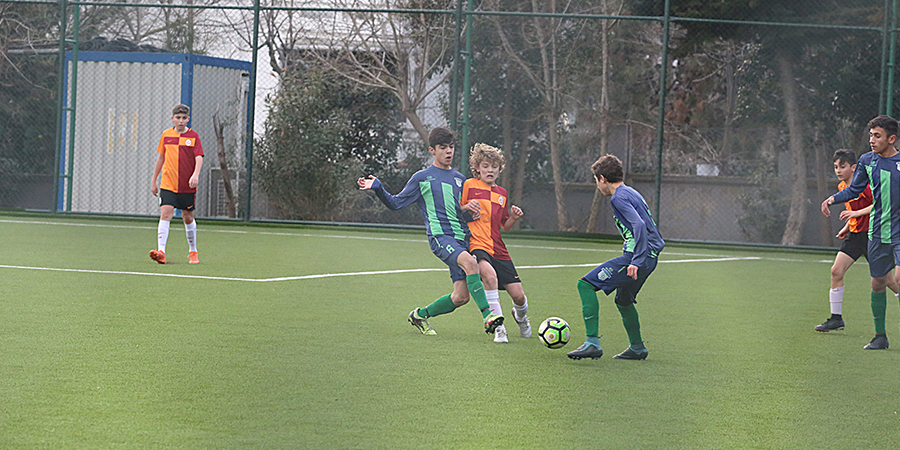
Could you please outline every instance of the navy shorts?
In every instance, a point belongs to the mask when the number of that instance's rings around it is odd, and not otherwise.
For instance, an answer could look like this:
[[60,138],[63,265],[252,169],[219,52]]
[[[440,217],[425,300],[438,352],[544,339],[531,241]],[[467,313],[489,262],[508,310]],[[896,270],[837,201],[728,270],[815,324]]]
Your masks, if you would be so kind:
[[465,272],[456,262],[460,253],[468,251],[469,246],[468,239],[462,241],[446,235],[439,235],[428,238],[432,253],[448,266],[450,270],[451,280],[454,282],[467,279]]
[[868,246],[868,232],[864,231],[864,232],[855,233],[851,232],[847,238],[843,240],[842,246],[839,251],[844,253],[851,257],[855,261],[861,256],[865,256],[868,260],[868,254],[867,250]]
[[160,206],[169,205],[185,211],[193,211],[195,208],[195,193],[176,193],[172,191],[161,189],[159,192],[159,198]]
[[487,261],[494,269],[497,275],[498,281],[498,286],[500,290],[506,290],[506,285],[514,283],[521,283],[515,267],[511,260],[504,260],[495,258],[485,251],[481,249],[476,249],[471,252],[473,256],[475,256],[478,261]]
[[623,306],[636,303],[636,297],[648,277],[655,269],[659,260],[655,258],[647,258],[647,267],[639,268],[637,279],[633,279],[627,275],[627,268],[631,263],[633,255],[625,254],[608,261],[595,268],[582,278],[594,286],[597,290],[601,290],[608,295],[616,289],[615,303]]
[[900,245],[890,244],[885,244],[878,241],[868,240],[868,254],[867,258],[869,263],[870,275],[874,278],[879,278],[888,274],[896,265],[896,261],[900,261]]

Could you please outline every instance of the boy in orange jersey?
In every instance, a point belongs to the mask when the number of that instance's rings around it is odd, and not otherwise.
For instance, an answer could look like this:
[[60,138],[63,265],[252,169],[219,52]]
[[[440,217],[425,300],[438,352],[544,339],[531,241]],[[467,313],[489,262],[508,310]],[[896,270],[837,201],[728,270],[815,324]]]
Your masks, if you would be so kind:
[[[815,326],[815,331],[824,332],[844,330],[844,323],[842,319],[842,304],[844,289],[844,276],[852,264],[861,256],[868,258],[867,248],[868,244],[869,214],[872,208],[873,196],[870,186],[866,186],[863,192],[855,199],[845,202],[846,209],[840,213],[840,219],[847,221],[835,237],[843,240],[842,246],[836,256],[831,271],[831,285],[829,296],[831,315],[824,323]],[[851,150],[845,149],[838,149],[833,156],[834,171],[839,180],[839,191],[843,190],[849,185],[857,166],[855,153]],[[889,276],[887,285],[892,291],[897,292],[899,288],[893,278]]]
[[[495,183],[504,165],[502,152],[496,148],[479,143],[474,146],[469,159],[470,168],[475,177],[465,181],[460,204],[466,204],[472,200],[477,200],[481,205],[479,217],[468,224],[471,232],[470,252],[478,261],[487,299],[493,314],[503,314],[499,299],[499,289],[505,289],[514,303],[514,319],[518,323],[521,337],[531,337],[531,327],[527,315],[528,303],[515,267],[501,237],[501,229],[508,232],[524,213],[518,206],[508,204],[507,191]],[[502,324],[495,332],[494,342],[508,342],[508,333]]]
[[[187,126],[190,119],[190,107],[179,103],[173,109],[172,120],[175,126],[163,132],[157,148],[158,157],[155,166],[151,183],[151,194],[159,197],[160,207],[160,219],[158,227],[158,248],[149,252],[151,259],[161,264],[167,263],[165,252],[170,223],[176,208],[181,210],[189,247],[189,264],[199,264],[196,240],[196,224],[194,220],[195,196],[204,155],[198,134]],[[156,182],[162,172],[161,185]]]

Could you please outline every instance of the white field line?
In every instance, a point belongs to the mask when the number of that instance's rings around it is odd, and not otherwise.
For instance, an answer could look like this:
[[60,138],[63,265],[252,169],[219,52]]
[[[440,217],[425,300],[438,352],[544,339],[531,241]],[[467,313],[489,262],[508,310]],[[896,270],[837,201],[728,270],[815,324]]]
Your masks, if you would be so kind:
[[[355,276],[378,275],[408,273],[433,272],[445,272],[447,268],[428,268],[354,272],[316,274],[300,276],[256,279],[252,278],[224,277],[177,274],[153,273],[126,271],[112,271],[23,266],[7,265],[0,265],[0,269],[7,269],[97,274],[128,275],[179,278],[226,281],[255,282],[273,282]],[[671,260],[659,261],[660,264],[667,263],[684,263],[758,260],[763,259],[758,257],[742,257],[740,258],[721,258],[705,259]],[[517,269],[547,269],[585,267],[596,267],[598,263],[586,263],[582,264],[560,265],[521,266]]]
[[[406,239],[364,236],[340,235],[327,235],[303,233],[276,232],[209,229],[203,228],[202,233],[252,234],[278,236],[308,237],[317,238],[350,239],[400,242],[423,243],[425,239]],[[26,224],[33,225],[72,226],[76,227],[155,230],[155,227],[124,225],[92,224],[40,221],[32,221],[0,219],[0,223]],[[520,248],[527,249],[609,253],[621,253],[620,249],[583,248],[518,245],[507,245],[508,248]],[[668,252],[665,255],[700,257],[711,258],[721,256],[713,254]]]

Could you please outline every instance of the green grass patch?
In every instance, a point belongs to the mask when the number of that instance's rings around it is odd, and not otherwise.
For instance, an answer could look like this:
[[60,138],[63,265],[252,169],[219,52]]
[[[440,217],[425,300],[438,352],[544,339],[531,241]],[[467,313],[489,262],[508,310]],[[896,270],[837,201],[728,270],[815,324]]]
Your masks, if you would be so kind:
[[[573,328],[572,343],[560,350],[545,349],[536,338],[522,339],[512,324],[509,344],[496,344],[482,331],[480,314],[470,305],[431,321],[439,335],[422,337],[405,320],[409,311],[451,291],[449,274],[430,252],[423,232],[199,222],[200,266],[188,265],[183,226],[173,221],[167,255],[172,264],[158,266],[146,254],[155,247],[156,221],[0,213],[3,246],[0,256],[0,349],[0,449],[143,449],[544,448],[833,448],[888,449],[900,442],[900,394],[896,388],[899,350],[863,351],[873,332],[867,267],[862,263],[847,272],[844,310],[846,331],[816,334],[812,328],[828,316],[829,253],[670,245],[640,295],[637,306],[650,355],[647,361],[617,361],[610,357],[627,346],[627,339],[611,297],[601,296],[601,341],[608,355],[600,360],[572,361],[564,355],[585,339],[575,282],[592,267],[621,253],[620,242],[513,235],[506,240],[524,282],[534,329],[547,316],[563,316]],[[888,299],[888,334],[900,349],[897,300]],[[436,271],[363,274],[426,268]],[[507,314],[512,310],[507,295],[500,294]]]

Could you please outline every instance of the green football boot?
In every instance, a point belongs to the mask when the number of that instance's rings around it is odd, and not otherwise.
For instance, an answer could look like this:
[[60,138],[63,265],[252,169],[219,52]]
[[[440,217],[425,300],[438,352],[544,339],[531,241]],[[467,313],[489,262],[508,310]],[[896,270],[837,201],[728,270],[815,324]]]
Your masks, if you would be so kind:
[[490,313],[484,320],[485,333],[489,334],[493,334],[499,326],[503,325],[504,321],[504,316],[498,314]]
[[432,328],[426,319],[417,314],[418,308],[417,308],[410,312],[408,319],[409,322],[425,335],[436,335],[436,331]]

